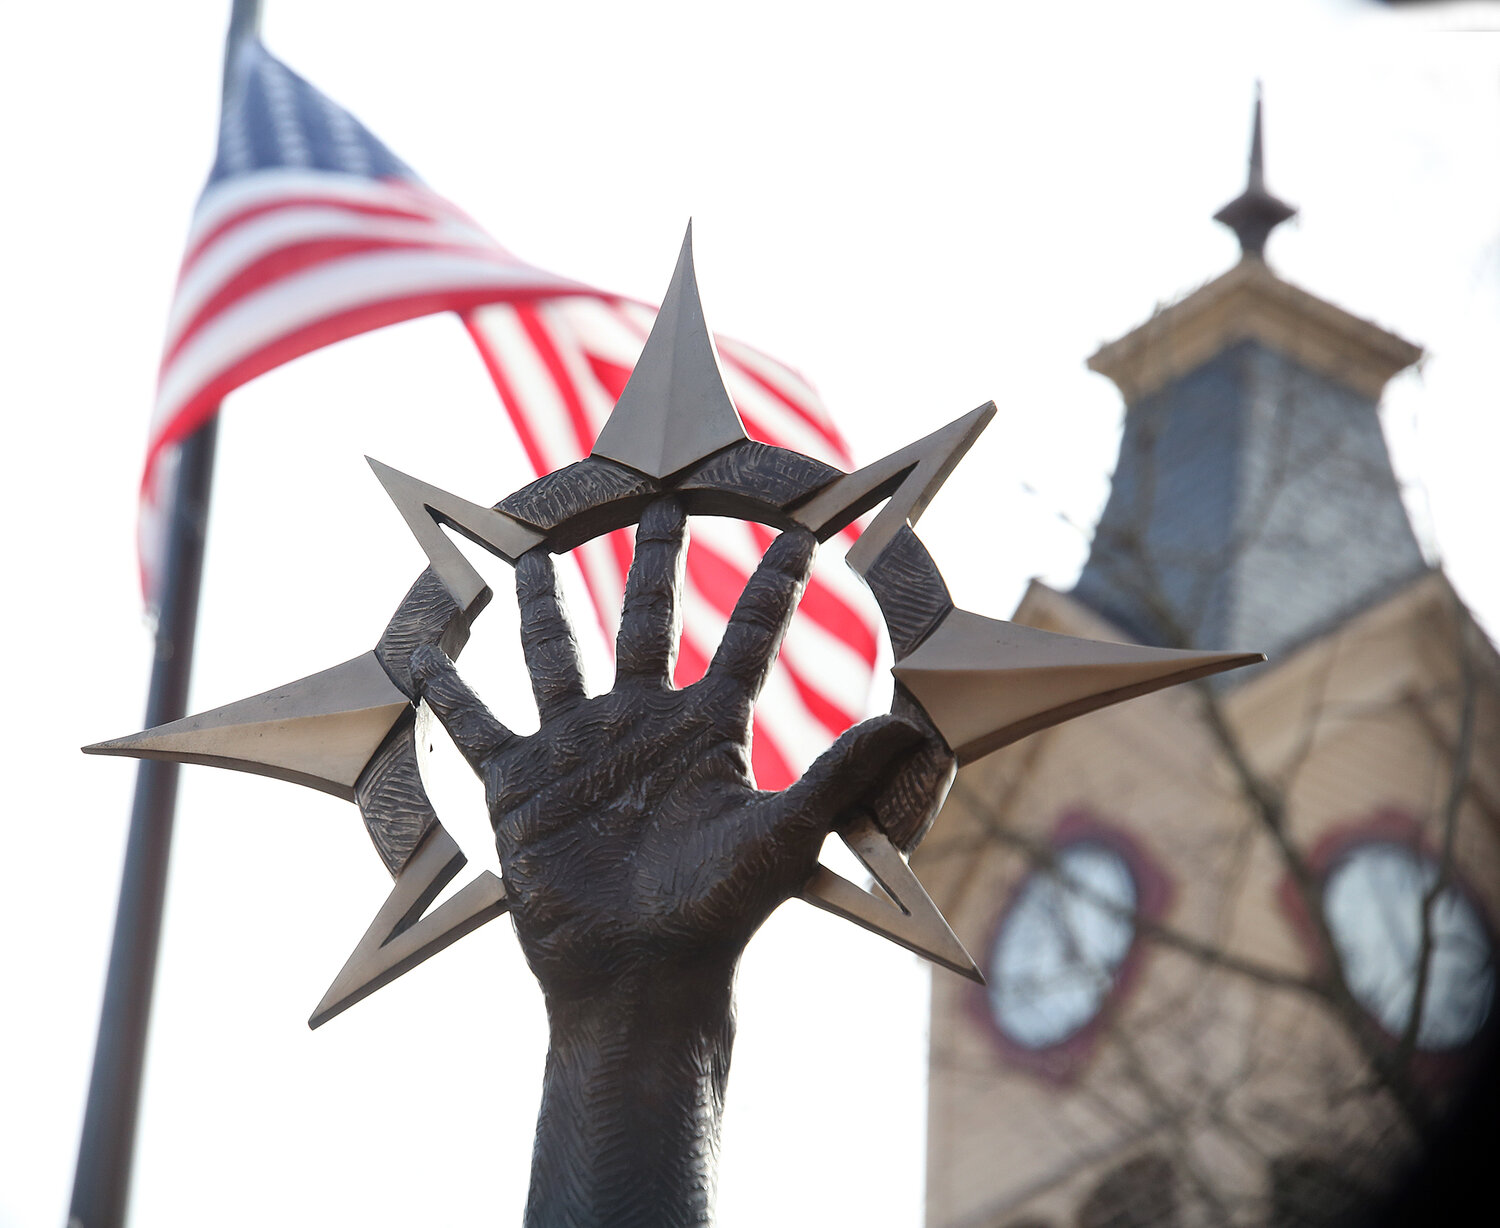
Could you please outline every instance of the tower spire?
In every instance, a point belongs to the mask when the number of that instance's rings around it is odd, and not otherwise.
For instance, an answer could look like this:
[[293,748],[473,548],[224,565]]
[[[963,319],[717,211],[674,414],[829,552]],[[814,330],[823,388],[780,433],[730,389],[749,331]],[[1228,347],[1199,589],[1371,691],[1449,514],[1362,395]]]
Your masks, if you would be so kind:
[[1234,231],[1240,243],[1243,258],[1264,259],[1264,249],[1268,236],[1275,227],[1295,215],[1296,209],[1273,195],[1265,188],[1261,88],[1257,81],[1247,183],[1245,191],[1214,214],[1214,219]]

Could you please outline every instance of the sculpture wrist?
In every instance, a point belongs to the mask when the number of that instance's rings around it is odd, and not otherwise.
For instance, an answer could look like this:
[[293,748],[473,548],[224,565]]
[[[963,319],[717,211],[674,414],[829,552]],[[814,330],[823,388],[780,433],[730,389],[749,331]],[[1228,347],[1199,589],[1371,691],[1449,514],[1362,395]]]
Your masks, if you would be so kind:
[[711,1223],[721,1117],[734,1033],[733,992],[734,962],[715,961],[688,968],[655,966],[648,971],[621,977],[594,995],[547,995],[550,1039],[534,1152],[526,1228],[582,1228],[595,1225],[622,1228],[703,1225]]

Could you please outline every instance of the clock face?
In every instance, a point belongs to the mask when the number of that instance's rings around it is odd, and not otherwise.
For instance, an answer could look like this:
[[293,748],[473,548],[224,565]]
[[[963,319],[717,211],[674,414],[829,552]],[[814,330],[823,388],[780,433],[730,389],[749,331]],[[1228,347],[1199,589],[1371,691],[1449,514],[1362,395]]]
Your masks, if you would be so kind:
[[1021,884],[997,934],[987,969],[990,1009],[996,1023],[1007,1038],[1028,1049],[1043,1049],[1063,1042],[1089,1024],[1103,1007],[1135,937],[1134,917],[1140,893],[1132,868],[1118,851],[1100,842],[1080,841],[1058,849],[1053,868],[1033,872]]
[[[1349,850],[1332,868],[1325,881],[1323,907],[1353,995],[1388,1032],[1399,1036],[1406,1029],[1412,1012],[1421,945],[1423,898],[1439,875],[1436,861],[1394,842],[1368,842]],[[1453,1050],[1474,1038],[1489,1016],[1495,989],[1492,943],[1477,909],[1461,891],[1449,885],[1438,895],[1431,913],[1431,947],[1427,985],[1417,1035],[1417,1046],[1428,1051]]]

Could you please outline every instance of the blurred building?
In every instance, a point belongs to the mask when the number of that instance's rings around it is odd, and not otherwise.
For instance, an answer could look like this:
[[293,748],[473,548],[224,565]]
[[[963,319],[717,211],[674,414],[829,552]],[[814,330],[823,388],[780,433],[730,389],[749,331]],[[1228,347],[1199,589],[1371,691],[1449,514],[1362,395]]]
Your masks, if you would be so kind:
[[1119,1228],[1226,1223],[1287,1226],[1332,1223],[1387,1188],[1455,1097],[1488,1034],[1494,991],[1494,918],[1500,918],[1500,664],[1441,572],[1423,558],[1402,503],[1377,415],[1384,384],[1421,356],[1417,346],[1283,280],[1264,262],[1266,236],[1294,211],[1265,189],[1258,107],[1247,190],[1216,216],[1240,237],[1240,263],[1093,355],[1089,365],[1117,383],[1126,404],[1120,457],[1087,565],[1071,594],[1033,583],[1014,619],[1052,632],[1177,647],[1265,650],[1268,664],[1120,705],[1033,736],[965,770],[917,865],[924,881],[988,976],[987,989],[938,974],[932,1000],[927,1176],[928,1228]]

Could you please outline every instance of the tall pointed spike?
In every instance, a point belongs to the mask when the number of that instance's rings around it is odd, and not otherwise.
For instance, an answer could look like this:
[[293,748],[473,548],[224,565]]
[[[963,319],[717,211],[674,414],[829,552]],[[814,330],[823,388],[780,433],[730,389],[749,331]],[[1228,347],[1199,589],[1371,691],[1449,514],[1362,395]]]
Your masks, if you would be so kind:
[[1038,730],[1103,707],[1176,684],[1263,661],[1264,654],[1182,651],[1080,639],[953,609],[919,647],[895,664],[893,674],[920,704],[963,765]]
[[642,353],[618,401],[596,440],[592,455],[620,463],[662,481],[747,436],[725,385],[714,340],[706,322],[698,292],[692,252],[692,230],[690,221],[670,285]]
[[468,612],[487,590],[486,582],[439,526],[445,524],[512,564],[519,556],[543,541],[543,535],[499,511],[475,504],[388,466],[367,456],[366,460],[427,555],[433,567],[459,606]]
[[937,964],[982,984],[984,979],[974,961],[889,838],[870,820],[858,820],[841,833],[845,842],[890,896],[890,901],[865,890],[822,865],[801,891],[801,898],[816,907],[845,918]]
[[229,768],[306,785],[352,802],[356,781],[410,702],[394,685],[371,651],[333,668],[234,703],[132,735],[82,748],[88,753],[157,759]]
[[1263,259],[1267,238],[1277,226],[1297,214],[1295,208],[1271,194],[1265,187],[1261,86],[1257,81],[1252,124],[1252,134],[1247,181],[1244,191],[1215,214],[1214,219],[1234,231],[1241,245],[1242,257]]
[[467,860],[448,832],[439,827],[431,831],[398,875],[392,891],[308,1021],[313,1030],[509,908],[502,882],[490,871],[482,872],[429,914],[426,909]]
[[1250,190],[1264,190],[1264,169],[1262,123],[1262,84],[1257,80],[1256,84],[1251,147],[1249,161],[1248,186]]
[[846,554],[848,565],[862,576],[903,524],[915,525],[925,508],[997,412],[993,402],[989,402],[927,436],[890,455],[836,481],[795,512],[793,518],[824,540],[889,495],[889,501]]

